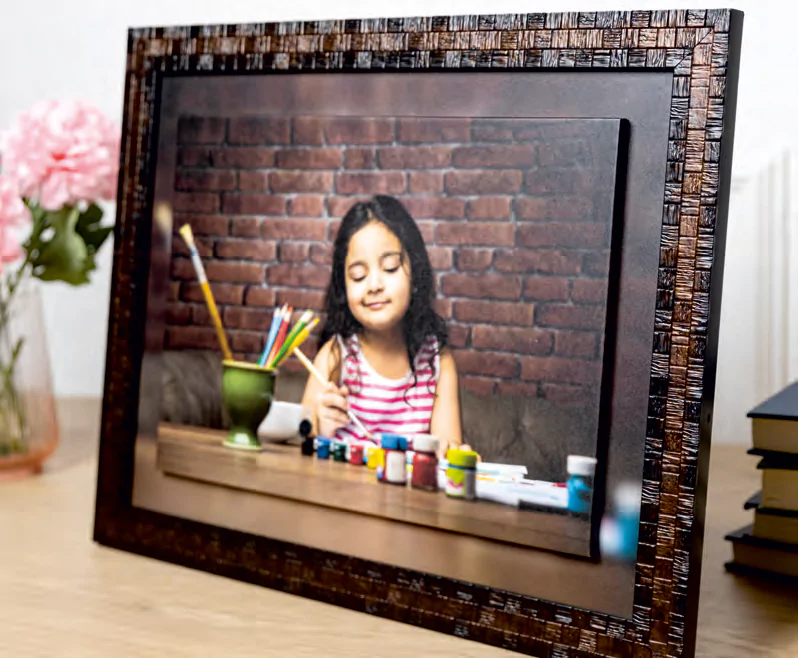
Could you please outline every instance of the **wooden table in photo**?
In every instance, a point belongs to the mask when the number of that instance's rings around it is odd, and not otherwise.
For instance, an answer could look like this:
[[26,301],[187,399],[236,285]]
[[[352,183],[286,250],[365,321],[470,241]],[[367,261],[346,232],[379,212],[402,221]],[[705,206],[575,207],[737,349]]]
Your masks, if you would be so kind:
[[451,498],[442,492],[431,492],[377,482],[374,471],[366,467],[301,455],[299,446],[267,443],[261,452],[239,451],[222,446],[224,431],[164,423],[159,426],[157,466],[166,474],[308,503],[525,546],[540,547],[572,554],[587,555],[590,536],[590,523],[575,516],[527,510],[483,500],[469,501]]

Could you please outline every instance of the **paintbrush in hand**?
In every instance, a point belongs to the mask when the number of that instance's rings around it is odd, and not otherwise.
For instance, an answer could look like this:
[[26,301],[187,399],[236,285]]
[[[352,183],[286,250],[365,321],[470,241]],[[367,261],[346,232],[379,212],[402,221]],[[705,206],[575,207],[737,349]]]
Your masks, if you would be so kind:
[[[327,382],[313,364],[296,346],[292,351],[309,372],[313,375],[322,386],[326,386]],[[372,438],[372,434],[363,424],[350,408],[347,412],[349,417],[365,434],[370,439]]]

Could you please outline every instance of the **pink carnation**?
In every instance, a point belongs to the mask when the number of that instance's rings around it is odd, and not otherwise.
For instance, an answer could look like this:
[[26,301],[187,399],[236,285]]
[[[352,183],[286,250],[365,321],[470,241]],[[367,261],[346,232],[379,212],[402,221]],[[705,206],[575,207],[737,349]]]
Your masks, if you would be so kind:
[[22,199],[16,183],[12,178],[6,175],[0,174],[0,226],[8,226],[6,225],[18,226],[31,220],[30,212]]
[[97,109],[82,101],[46,101],[37,104],[17,118],[9,131],[5,133],[1,145],[3,170],[17,181],[22,195],[37,202],[45,210],[57,210],[65,205],[114,199],[116,190],[120,145],[120,133],[114,124]]
[[27,207],[23,202],[16,184],[10,177],[0,174],[0,272],[2,268],[2,263],[14,261],[22,254],[14,228],[31,221],[30,213]]

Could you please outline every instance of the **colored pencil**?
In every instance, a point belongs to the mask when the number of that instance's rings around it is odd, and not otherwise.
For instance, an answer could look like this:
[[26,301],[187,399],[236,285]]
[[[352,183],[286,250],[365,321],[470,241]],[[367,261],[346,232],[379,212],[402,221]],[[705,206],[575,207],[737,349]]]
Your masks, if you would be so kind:
[[288,306],[281,319],[281,323],[276,337],[268,356],[266,360],[266,367],[270,367],[270,365],[283,343],[288,332],[292,314],[293,314],[293,307],[289,305]]
[[303,314],[288,334],[276,355],[268,362],[270,367],[272,367],[281,360],[296,337],[305,327],[313,316],[313,312],[308,310]]
[[280,359],[275,362],[274,367],[278,367],[289,357],[293,350],[301,346],[319,321],[319,318],[314,318],[310,323],[301,330],[291,343]]
[[276,338],[278,330],[280,326],[282,317],[286,309],[287,305],[283,305],[283,307],[275,310],[272,320],[266,344],[263,352],[258,362],[259,366],[264,366],[269,353],[270,352]]
[[[311,362],[296,346],[292,351],[310,373],[322,386],[326,386],[327,382]],[[371,433],[354,413],[350,408],[348,411],[348,415],[353,422],[363,431],[368,438],[373,437]]]
[[[193,237],[193,233],[189,224],[184,224],[179,231],[185,242],[189,250],[193,265],[216,331],[219,342],[226,360],[233,360],[232,354],[228,345],[222,322],[211,291],[203,265],[198,253]],[[156,210],[157,213],[166,213],[170,212],[165,206],[160,205]]]

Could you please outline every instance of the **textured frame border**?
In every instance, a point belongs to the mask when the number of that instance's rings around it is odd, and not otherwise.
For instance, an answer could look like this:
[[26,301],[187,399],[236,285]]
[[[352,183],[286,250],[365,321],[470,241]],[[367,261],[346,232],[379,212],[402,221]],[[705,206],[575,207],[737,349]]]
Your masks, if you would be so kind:
[[[715,366],[742,22],[741,12],[717,9],[497,15],[294,22],[134,29],[129,31],[123,118],[123,150],[120,170],[94,531],[94,540],[106,545],[536,656],[688,656],[694,653]],[[156,102],[161,76],[281,71],[563,69],[672,70],[673,78],[643,478],[643,494],[632,620],[626,619],[218,528],[131,506],[140,368],[142,358],[154,172],[151,157],[157,143]]]

